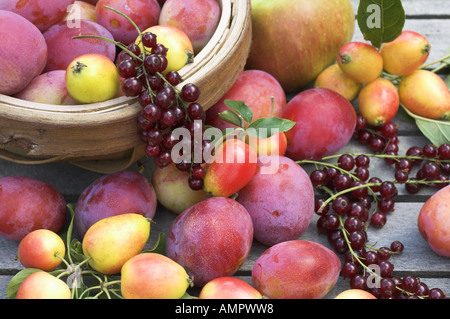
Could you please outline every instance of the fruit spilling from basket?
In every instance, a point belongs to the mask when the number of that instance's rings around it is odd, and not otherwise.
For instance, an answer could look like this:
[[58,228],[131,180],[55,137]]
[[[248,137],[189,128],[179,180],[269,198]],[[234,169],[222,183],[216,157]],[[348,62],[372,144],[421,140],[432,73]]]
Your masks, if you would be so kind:
[[[450,144],[414,146],[401,156],[398,147],[398,125],[393,122],[401,106],[416,116],[445,121],[450,115],[450,94],[444,81],[432,71],[424,70],[430,49],[427,39],[418,33],[405,31],[380,49],[367,43],[342,41],[334,57],[336,63],[316,73],[314,88],[301,90],[287,102],[285,90],[297,89],[299,79],[284,80],[263,70],[249,69],[241,72],[227,93],[207,111],[199,102],[200,88],[192,83],[183,84],[178,71],[193,60],[212,35],[220,10],[205,0],[196,12],[211,13],[203,38],[188,34],[191,25],[173,12],[194,12],[185,0],[151,0],[134,0],[135,11],[146,10],[145,18],[108,5],[132,2],[123,0],[98,0],[97,7],[77,1],[66,16],[48,25],[31,25],[18,14],[0,10],[0,14],[18,29],[32,28],[28,35],[40,40],[37,62],[17,69],[25,73],[9,73],[0,85],[1,92],[39,103],[43,96],[59,103],[96,103],[123,96],[136,98],[141,108],[137,123],[147,156],[154,159],[155,167],[150,184],[139,172],[122,171],[100,177],[83,190],[75,206],[67,205],[57,190],[42,182],[26,178],[1,178],[0,217],[12,222],[0,224],[0,234],[19,243],[18,260],[26,268],[13,277],[8,288],[8,296],[18,298],[190,298],[188,288],[200,288],[199,298],[324,298],[342,276],[350,280],[350,288],[335,298],[386,299],[442,299],[446,295],[441,289],[429,287],[416,276],[395,276],[391,256],[403,253],[403,242],[393,241],[389,247],[377,247],[369,242],[369,229],[384,227],[393,208],[400,184],[411,194],[427,186],[437,191],[423,206],[418,218],[418,230],[433,251],[442,256],[450,257],[450,243],[446,234],[450,211],[438,203],[449,201]],[[158,203],[178,215],[152,249],[146,249]],[[248,259],[254,239],[267,248],[253,263],[250,284],[233,276]],[[368,164],[377,158],[395,169],[392,181],[372,176]],[[312,221],[316,215],[318,232],[327,236],[331,248],[301,238]],[[369,149],[370,153],[337,153],[353,138]],[[80,14],[88,20],[75,20],[87,34],[74,34],[70,16]],[[65,41],[100,50],[81,54],[77,47],[65,52]],[[71,218],[64,240],[57,235],[65,224],[66,206]],[[264,10],[261,1],[255,0],[253,20],[258,23],[257,11]],[[83,281],[88,275],[96,279],[96,284],[89,286]],[[44,43],[54,44],[55,50],[44,52]],[[255,35],[268,25],[255,23]],[[302,165],[315,165],[309,175]],[[251,65],[258,65],[258,56],[252,55]],[[348,10],[349,25],[353,25],[353,14]],[[33,210],[26,202],[36,198]],[[26,224],[20,230],[9,225]],[[418,168],[417,176],[412,176],[413,166]],[[71,238],[74,230],[79,238]],[[430,94],[437,98],[429,102]]]

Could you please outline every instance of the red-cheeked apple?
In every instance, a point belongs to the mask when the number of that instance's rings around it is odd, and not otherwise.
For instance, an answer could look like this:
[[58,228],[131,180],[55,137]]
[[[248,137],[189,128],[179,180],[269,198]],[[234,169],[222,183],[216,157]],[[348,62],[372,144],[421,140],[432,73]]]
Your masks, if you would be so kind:
[[62,280],[54,276],[47,272],[43,271],[38,271],[29,275],[20,285],[16,295],[16,299],[71,299],[72,295],[71,291],[68,285]]
[[219,277],[210,281],[204,285],[199,295],[199,299],[261,299],[263,298],[262,294],[248,283],[241,279],[234,277]]
[[61,263],[65,255],[65,245],[61,237],[53,231],[45,229],[39,229],[29,233],[20,241],[18,249],[18,257],[21,264],[27,268],[35,268],[47,271],[51,271],[57,268]]

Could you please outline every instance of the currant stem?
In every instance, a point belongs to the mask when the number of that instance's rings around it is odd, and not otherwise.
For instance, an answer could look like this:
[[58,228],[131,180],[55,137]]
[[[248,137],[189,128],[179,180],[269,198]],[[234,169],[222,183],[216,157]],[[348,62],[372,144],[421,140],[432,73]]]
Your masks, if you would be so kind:
[[352,255],[364,269],[381,279],[382,279],[382,277],[364,264],[353,250],[351,246],[350,242],[347,235],[347,231],[344,226],[344,222],[342,218],[342,216],[338,215],[343,235],[345,239],[349,250]]

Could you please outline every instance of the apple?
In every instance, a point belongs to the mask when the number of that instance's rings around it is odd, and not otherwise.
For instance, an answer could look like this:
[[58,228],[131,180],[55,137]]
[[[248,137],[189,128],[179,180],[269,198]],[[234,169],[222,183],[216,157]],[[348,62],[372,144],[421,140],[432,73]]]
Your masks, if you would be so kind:
[[410,111],[416,115],[435,120],[441,119],[446,120],[450,119],[450,92],[444,80],[438,75],[428,70],[417,70],[403,77],[398,87],[398,91],[401,104]]
[[366,291],[361,289],[347,289],[338,294],[334,299],[377,299],[374,295],[369,292]]
[[228,139],[215,148],[215,152],[212,162],[207,166],[206,173],[204,177],[204,191],[213,196],[218,196],[229,197],[236,193],[240,190],[252,179],[256,172],[257,166],[257,160],[256,151],[242,140],[236,139]]
[[185,294],[187,289],[192,283],[191,279],[184,268],[179,264],[173,260],[163,255],[155,253],[142,253],[133,257],[124,264],[121,271],[121,290],[122,294],[125,299],[179,299]]
[[383,58],[384,67],[386,71],[392,74],[403,76],[411,73],[418,69],[427,59],[429,55],[431,47],[429,42],[425,36],[416,32],[404,30],[394,41],[382,45],[380,52]]
[[270,155],[278,155],[282,156],[285,155],[287,146],[287,140],[286,136],[284,132],[277,132],[269,137],[263,138],[259,138],[252,135],[248,135],[247,143],[256,151],[257,156]]
[[110,59],[103,55],[99,54],[85,54],[73,60],[66,69],[66,84],[69,94],[77,101],[84,104],[99,102],[108,100],[114,98],[118,94],[120,83],[119,75],[115,65]]
[[245,70],[239,74],[236,80],[231,87],[218,102],[217,102],[206,111],[206,115],[205,124],[210,125],[221,130],[235,126],[219,118],[219,113],[229,109],[225,104],[225,100],[243,101],[253,112],[253,120],[263,117],[279,117],[283,108],[286,104],[286,96],[284,91],[279,82],[273,76],[266,72],[259,70]]
[[55,70],[49,72],[43,73],[37,76],[20,92],[14,95],[14,97],[32,102],[56,105],[74,105],[79,103],[75,99],[70,96],[66,86],[66,70]]
[[161,8],[159,19],[159,25],[172,25],[184,31],[191,41],[195,53],[197,53],[206,45],[213,35],[219,22],[221,15],[221,8],[216,0],[193,0],[189,1],[181,0],[167,0]]
[[68,285],[63,281],[44,271],[38,271],[31,274],[25,278],[19,287],[17,292],[16,299],[71,299],[72,295],[71,291]]
[[91,267],[104,274],[115,274],[120,272],[123,265],[131,258],[141,252],[148,240],[150,233],[150,220],[139,214],[131,213],[127,213],[102,219],[97,222],[88,229],[82,241],[82,246],[83,252]]
[[420,234],[434,252],[442,256],[450,257],[450,236],[449,232],[450,226],[450,204],[449,200],[450,194],[450,186],[445,186],[430,197],[425,203],[420,210],[417,223]]
[[329,89],[335,91],[345,97],[349,101],[353,101],[358,95],[363,86],[362,83],[355,81],[346,75],[341,69],[337,63],[335,63],[324,69],[318,76],[315,81],[314,86],[316,88],[324,88]]
[[63,196],[56,188],[45,182],[33,178],[22,176],[7,176],[0,178],[0,235],[10,240],[19,242],[29,233],[37,229],[47,229],[57,233],[61,230],[64,225],[66,218],[66,202]]
[[295,160],[309,159],[318,160],[324,157],[335,153],[350,141],[353,135],[356,124],[356,113],[354,108],[350,102],[341,95],[329,89],[318,88],[314,88],[300,92],[288,102],[280,117],[296,122],[293,128],[285,132],[288,143],[286,153],[287,156]]
[[48,51],[46,42],[40,30],[25,18],[19,15],[9,11],[0,10],[0,41],[2,44],[2,50],[0,50],[0,94],[12,95],[17,93],[25,88],[29,84],[31,80],[42,72],[47,61]]
[[318,243],[304,240],[293,240],[277,244],[267,249],[255,262],[252,271],[252,278],[253,286],[263,295],[271,299],[319,299],[324,297],[334,286],[339,278],[341,267],[341,262],[337,255],[332,251],[326,247]]
[[351,42],[344,45],[340,50],[338,54],[337,61],[338,64],[341,69],[347,76],[360,83],[368,83],[373,81],[379,77],[383,70],[383,58],[377,49],[373,46],[367,43],[361,42]]
[[218,277],[208,282],[201,290],[199,295],[199,299],[262,299],[263,297],[259,291],[243,280],[235,277]]
[[61,263],[65,255],[65,245],[60,236],[51,230],[43,229],[38,229],[29,233],[20,241],[18,249],[18,259],[23,266],[27,268],[36,268],[45,271],[51,271],[57,268]]
[[392,120],[397,113],[399,106],[399,95],[396,87],[392,82],[384,78],[377,78],[377,79],[365,85],[361,90],[358,97],[358,108],[361,114],[366,120],[368,124],[375,126],[382,126],[387,122]]
[[252,42],[246,68],[251,69],[265,70],[276,78],[287,92],[295,91],[304,87],[314,80],[323,69],[334,62],[341,47],[352,39],[355,26],[355,16],[351,2],[347,0],[330,1],[324,0],[275,0],[271,1],[261,0],[251,0]]
[[[193,57],[194,55],[192,43],[186,34],[178,28],[168,25],[155,25],[141,32],[141,33],[150,32],[157,36],[157,43],[164,45],[167,49],[166,57],[168,62],[166,69],[163,73],[166,74],[171,71],[177,71],[186,65],[193,62]],[[134,43],[138,44],[142,46],[139,36]]]
[[152,183],[156,192],[156,196],[160,204],[174,213],[179,214],[193,205],[209,197],[208,194],[202,190],[194,190],[189,187],[188,183],[188,179],[190,175],[188,171],[180,171],[173,162],[164,168],[156,167],[155,168],[152,175]]

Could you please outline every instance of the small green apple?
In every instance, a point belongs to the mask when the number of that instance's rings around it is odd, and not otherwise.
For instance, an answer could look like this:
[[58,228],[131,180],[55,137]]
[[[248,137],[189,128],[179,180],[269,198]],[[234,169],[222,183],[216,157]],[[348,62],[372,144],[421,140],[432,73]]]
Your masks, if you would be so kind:
[[116,97],[118,93],[120,84],[120,78],[116,66],[110,59],[103,55],[99,54],[85,54],[74,59],[69,65],[66,71],[66,83],[67,89],[70,95],[79,102],[85,104],[105,101]]

